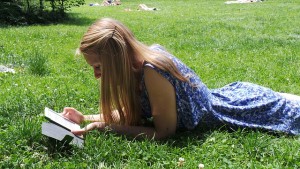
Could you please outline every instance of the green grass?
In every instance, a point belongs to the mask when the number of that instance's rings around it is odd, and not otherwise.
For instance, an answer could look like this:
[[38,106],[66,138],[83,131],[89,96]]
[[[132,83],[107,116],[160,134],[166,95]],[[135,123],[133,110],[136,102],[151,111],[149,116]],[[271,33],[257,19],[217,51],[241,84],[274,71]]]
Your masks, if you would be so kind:
[[[72,20],[59,24],[43,26],[13,27],[0,27],[0,64],[8,65],[16,70],[16,74],[0,74],[0,168],[178,168],[177,163],[179,157],[185,158],[184,168],[197,168],[199,163],[205,164],[205,168],[267,168],[271,169],[296,168],[300,167],[300,138],[280,134],[276,135],[258,131],[240,129],[232,132],[222,129],[217,129],[213,131],[181,132],[167,141],[159,142],[149,140],[139,141],[107,133],[90,132],[86,138],[86,144],[83,149],[62,146],[58,143],[50,140],[41,135],[41,123],[45,120],[42,116],[44,107],[49,107],[59,112],[66,106],[75,107],[86,114],[91,114],[97,112],[98,106],[98,83],[93,77],[91,68],[85,63],[84,59],[73,56],[83,34],[89,25],[99,18],[104,17],[112,17],[124,22],[135,34],[137,38],[147,44],[159,43],[195,70],[209,88],[221,87],[233,81],[248,81],[269,87],[277,91],[282,91],[300,95],[300,11],[300,0],[267,0],[262,3],[225,5],[223,0],[192,0],[182,1],[166,0],[162,1],[140,0],[123,0],[122,6],[106,7],[89,7],[88,3],[97,1],[87,1],[87,5],[71,10]],[[160,10],[153,12],[137,11],[137,6],[141,3],[156,7]],[[124,8],[131,8],[132,12],[126,12]]]

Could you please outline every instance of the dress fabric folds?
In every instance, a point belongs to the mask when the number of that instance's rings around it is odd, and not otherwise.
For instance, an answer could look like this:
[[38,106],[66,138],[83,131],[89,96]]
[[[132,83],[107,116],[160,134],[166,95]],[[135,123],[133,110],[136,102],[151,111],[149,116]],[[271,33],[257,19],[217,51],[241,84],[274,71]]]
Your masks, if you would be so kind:
[[[300,99],[289,99],[281,94],[270,89],[259,85],[247,82],[235,82],[218,89],[208,89],[198,76],[193,71],[177,58],[170,54],[161,45],[152,45],[151,49],[161,52],[172,60],[181,73],[183,75],[189,78],[189,82],[184,82],[177,79],[171,74],[160,69],[149,63],[145,63],[143,67],[150,67],[167,79],[174,87],[176,94],[177,118],[177,128],[184,129],[193,129],[197,126],[205,121],[205,123],[220,123],[232,126],[265,129],[271,131],[282,132],[295,135],[300,135]],[[141,99],[143,118],[151,118],[151,108],[149,103],[148,94],[145,85],[143,75],[142,78],[142,88]]]

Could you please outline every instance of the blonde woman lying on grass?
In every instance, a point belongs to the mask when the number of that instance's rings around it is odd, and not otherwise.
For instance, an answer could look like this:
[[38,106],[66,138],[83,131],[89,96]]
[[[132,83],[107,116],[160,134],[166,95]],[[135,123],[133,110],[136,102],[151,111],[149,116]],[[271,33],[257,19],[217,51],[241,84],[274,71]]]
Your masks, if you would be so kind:
[[[114,132],[123,135],[135,137],[142,137],[158,139],[164,139],[174,134],[178,129],[191,130],[200,124],[212,125],[219,123],[234,126],[264,129],[298,135],[300,131],[300,101],[299,96],[278,93],[268,88],[247,82],[235,82],[218,89],[209,89],[192,70],[177,58],[168,52],[160,45],[147,46],[136,39],[131,31],[119,21],[108,18],[103,18],[90,26],[82,39],[79,49],[88,64],[93,68],[95,78],[101,81],[100,92],[100,115],[85,115],[73,108],[64,108],[62,115],[79,124],[86,120],[92,122],[80,130],[71,131],[75,134],[80,135],[94,129],[101,131],[108,127]],[[148,121],[153,122],[152,127],[144,124]]]

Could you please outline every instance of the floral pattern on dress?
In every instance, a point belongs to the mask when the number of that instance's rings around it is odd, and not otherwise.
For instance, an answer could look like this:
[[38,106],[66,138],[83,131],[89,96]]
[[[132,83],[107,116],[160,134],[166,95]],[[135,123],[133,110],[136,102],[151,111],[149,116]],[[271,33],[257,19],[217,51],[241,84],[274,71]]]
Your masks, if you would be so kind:
[[[300,134],[300,100],[289,100],[278,93],[268,88],[247,82],[235,82],[218,89],[214,89],[210,90],[201,80],[197,74],[177,58],[169,53],[160,45],[152,45],[151,49],[161,52],[172,60],[180,72],[189,79],[189,82],[184,82],[177,79],[173,75],[154,66],[148,63],[144,63],[144,67],[150,67],[167,79],[174,86],[176,97],[177,121],[177,128],[186,129],[193,129],[207,117],[212,118],[211,123],[216,123],[220,122],[228,125],[244,127],[267,129],[273,131],[279,131],[291,134]],[[141,96],[142,112],[142,116],[145,118],[151,118],[151,109],[143,75],[142,78],[142,92]]]

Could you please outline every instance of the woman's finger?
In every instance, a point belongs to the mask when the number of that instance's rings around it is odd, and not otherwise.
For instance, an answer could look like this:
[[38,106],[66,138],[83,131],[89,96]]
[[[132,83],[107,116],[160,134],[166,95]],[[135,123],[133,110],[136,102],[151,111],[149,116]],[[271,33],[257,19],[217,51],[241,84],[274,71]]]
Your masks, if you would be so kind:
[[63,112],[61,114],[64,116],[68,114],[69,114],[70,110],[70,108],[69,107],[65,107],[63,110]]
[[96,126],[94,123],[91,123],[89,124],[85,127],[78,130],[71,130],[72,133],[76,135],[80,135],[84,134],[89,131],[94,129]]
[[72,133],[76,135],[81,135],[87,133],[87,132],[97,128],[101,129],[99,128],[103,128],[105,127],[105,123],[101,122],[94,122],[87,125],[87,126],[81,129],[77,130],[71,130]]
[[77,130],[72,130],[71,132],[75,135],[82,135],[86,133],[87,131],[84,129],[81,129]]

